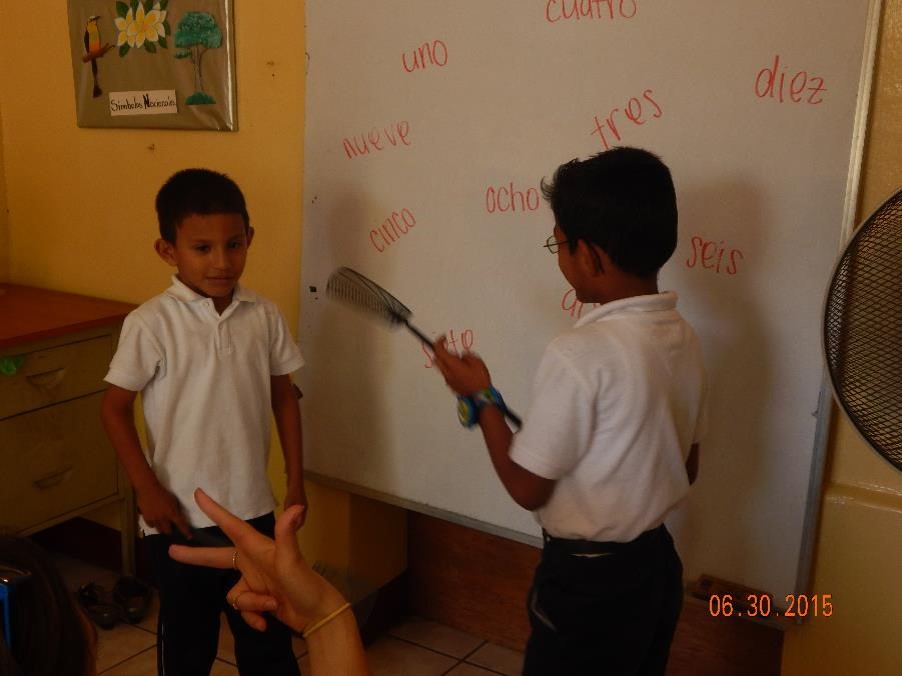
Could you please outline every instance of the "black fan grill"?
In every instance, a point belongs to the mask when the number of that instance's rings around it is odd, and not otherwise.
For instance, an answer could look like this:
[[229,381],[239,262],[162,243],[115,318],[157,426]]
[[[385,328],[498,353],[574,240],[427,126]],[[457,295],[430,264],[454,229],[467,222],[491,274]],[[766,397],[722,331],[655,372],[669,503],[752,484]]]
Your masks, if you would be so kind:
[[902,188],[882,204],[860,227],[849,241],[837,263],[826,298],[824,325],[824,350],[832,387],[837,400],[859,432],[874,449],[896,468],[902,470]]

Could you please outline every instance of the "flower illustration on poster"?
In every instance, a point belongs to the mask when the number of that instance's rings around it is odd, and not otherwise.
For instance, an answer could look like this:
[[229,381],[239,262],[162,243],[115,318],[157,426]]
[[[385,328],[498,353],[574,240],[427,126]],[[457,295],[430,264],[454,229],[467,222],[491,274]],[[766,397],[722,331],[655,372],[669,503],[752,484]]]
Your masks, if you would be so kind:
[[156,53],[157,47],[168,48],[166,37],[170,32],[169,22],[166,20],[168,0],[142,2],[138,0],[132,0],[131,5],[120,1],[116,2],[116,17],[114,21],[115,26],[118,31],[117,46],[120,58],[126,56],[131,49],[139,49],[144,48],[147,52]]

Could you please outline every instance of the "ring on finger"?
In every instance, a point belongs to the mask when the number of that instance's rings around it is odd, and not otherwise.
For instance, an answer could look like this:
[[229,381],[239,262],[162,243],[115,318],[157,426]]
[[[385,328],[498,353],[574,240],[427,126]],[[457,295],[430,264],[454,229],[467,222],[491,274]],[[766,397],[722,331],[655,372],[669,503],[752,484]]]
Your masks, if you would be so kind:
[[233,553],[231,562],[232,564],[233,569],[238,570],[239,570],[237,563],[239,552],[236,547]]

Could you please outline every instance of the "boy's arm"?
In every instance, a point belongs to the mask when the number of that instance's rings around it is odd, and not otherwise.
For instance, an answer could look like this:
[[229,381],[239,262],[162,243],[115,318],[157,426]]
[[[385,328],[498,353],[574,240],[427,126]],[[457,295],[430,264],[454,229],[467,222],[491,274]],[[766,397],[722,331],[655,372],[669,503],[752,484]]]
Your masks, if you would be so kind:
[[289,374],[276,376],[271,376],[271,392],[272,408],[284,456],[287,485],[286,497],[284,505],[285,510],[296,503],[305,507],[302,513],[302,524],[308,510],[303,478],[303,443],[301,418],[298,397]]
[[[542,507],[550,498],[556,482],[533,473],[514,462],[509,455],[513,435],[499,407],[487,404],[480,411],[479,423],[494,468],[505,489],[518,505],[531,511]],[[461,396],[467,396],[491,386],[490,374],[480,358],[470,353],[458,357],[449,353],[445,347],[445,337],[440,337],[433,346],[437,364],[449,387]]]
[[107,435],[135,490],[139,510],[148,525],[168,535],[176,528],[190,540],[192,532],[176,498],[160,484],[142,452],[135,425],[133,406],[138,393],[109,384],[101,405],[101,419]]
[[691,446],[687,460],[685,465],[688,477],[689,483],[691,485],[695,482],[698,472],[700,448],[698,443],[696,443]]

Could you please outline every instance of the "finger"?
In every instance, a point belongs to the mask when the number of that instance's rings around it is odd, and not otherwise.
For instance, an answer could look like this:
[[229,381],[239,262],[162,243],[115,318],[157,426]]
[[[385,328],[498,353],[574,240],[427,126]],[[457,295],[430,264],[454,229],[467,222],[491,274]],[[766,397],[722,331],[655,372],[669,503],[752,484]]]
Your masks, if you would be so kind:
[[172,559],[183,563],[221,569],[231,569],[235,550],[231,547],[196,547],[174,544],[169,547],[169,554]]
[[190,526],[187,521],[183,513],[180,510],[177,515],[173,520],[173,522],[177,529],[184,535],[186,539],[191,540],[193,537]]
[[228,594],[226,599],[230,606],[241,613],[257,614],[267,612],[272,612],[276,610],[278,606],[276,599],[271,596],[251,591],[246,588],[237,592],[233,590]]
[[252,612],[242,611],[240,614],[245,623],[255,630],[262,632],[267,629],[267,621],[261,614]]
[[236,545],[254,540],[255,536],[266,539],[248,524],[231,513],[220,505],[202,490],[198,488],[195,492],[195,501],[204,513],[211,518]]
[[446,336],[440,336],[433,344],[433,350],[435,357],[439,360],[443,359],[449,354],[446,348]]

